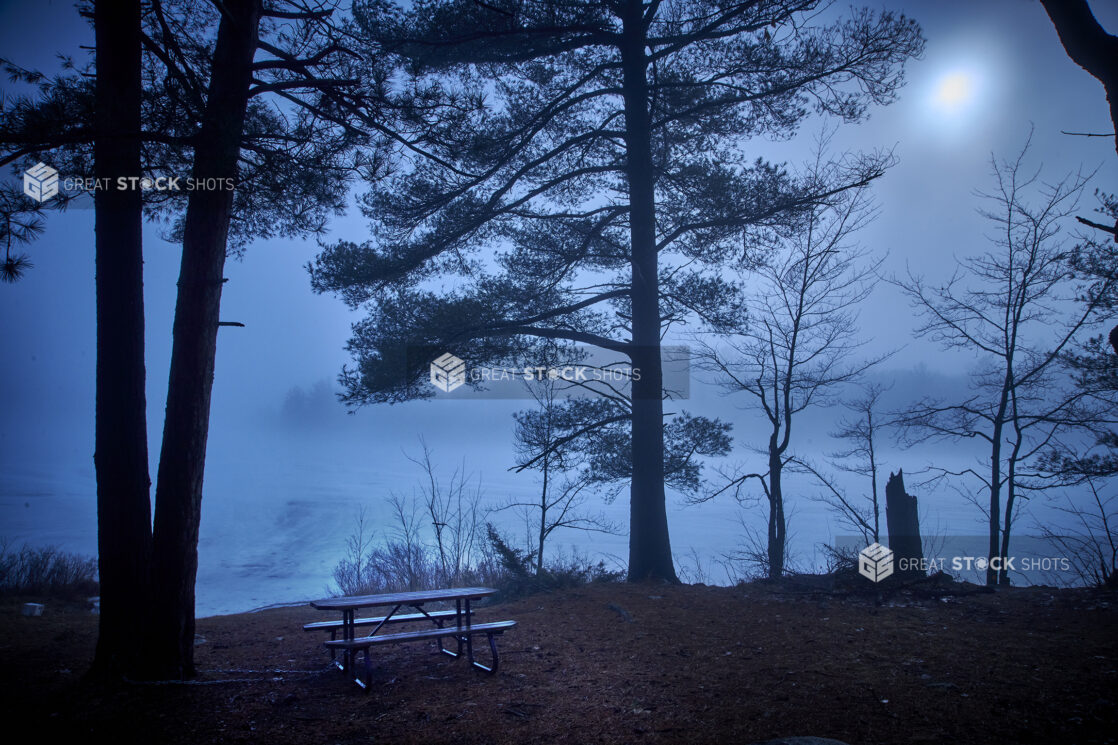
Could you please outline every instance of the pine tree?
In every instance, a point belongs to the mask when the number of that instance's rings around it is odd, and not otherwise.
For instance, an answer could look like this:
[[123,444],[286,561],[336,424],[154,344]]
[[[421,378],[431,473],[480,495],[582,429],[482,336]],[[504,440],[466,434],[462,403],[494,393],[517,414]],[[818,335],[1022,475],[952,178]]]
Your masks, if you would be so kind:
[[626,359],[640,374],[631,387],[624,417],[631,441],[629,578],[675,580],[665,507],[664,404],[661,340],[670,327],[685,323],[726,324],[738,290],[720,274],[724,266],[752,262],[771,234],[789,230],[820,199],[880,176],[886,159],[879,155],[848,159],[826,184],[796,180],[782,167],[757,157],[751,140],[791,137],[812,110],[847,121],[860,120],[870,104],[888,103],[900,85],[904,60],[921,52],[923,39],[914,21],[886,12],[854,11],[849,18],[822,23],[815,1],[715,2],[704,0],[557,2],[418,2],[402,19],[383,4],[368,4],[355,15],[370,44],[404,59],[410,72],[413,117],[427,155],[365,198],[375,237],[361,244],[343,241],[327,248],[311,268],[314,288],[339,294],[354,307],[368,304],[369,317],[356,324],[350,345],[356,364],[341,375],[352,405],[429,396],[421,381],[432,358],[447,351],[474,362],[522,359],[538,340],[555,339],[598,347]]

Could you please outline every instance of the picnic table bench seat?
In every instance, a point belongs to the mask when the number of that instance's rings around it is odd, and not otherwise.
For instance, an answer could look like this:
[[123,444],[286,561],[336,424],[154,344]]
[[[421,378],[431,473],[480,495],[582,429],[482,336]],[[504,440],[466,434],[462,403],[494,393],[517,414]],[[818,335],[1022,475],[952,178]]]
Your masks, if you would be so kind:
[[[394,615],[387,617],[356,618],[353,622],[353,626],[378,626],[382,624],[388,624],[429,620],[437,622],[456,619],[456,610],[431,611],[427,613],[415,613]],[[331,631],[331,640],[336,639],[337,632],[344,628],[345,622],[341,620],[308,623],[303,626],[304,631]]]
[[[450,626],[346,639],[335,639],[323,643],[332,650],[341,649],[364,652],[365,681],[356,681],[367,689],[371,678],[371,664],[369,650],[374,645],[436,639],[440,640],[441,651],[452,656],[458,656],[461,652],[461,646],[465,645],[472,665],[491,674],[497,672],[499,661],[495,637],[517,625],[515,620],[473,624],[467,627]],[[492,666],[486,666],[473,660],[472,635],[486,634],[492,655]],[[441,639],[446,637],[454,637],[459,643],[459,653],[442,648]]]

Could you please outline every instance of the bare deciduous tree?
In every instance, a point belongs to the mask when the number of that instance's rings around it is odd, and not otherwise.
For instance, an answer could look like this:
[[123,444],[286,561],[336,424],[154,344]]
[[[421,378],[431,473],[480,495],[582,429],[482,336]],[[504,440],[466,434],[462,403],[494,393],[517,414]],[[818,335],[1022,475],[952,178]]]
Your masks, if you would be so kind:
[[[996,228],[992,250],[960,260],[950,280],[938,285],[911,274],[895,283],[908,295],[923,321],[915,333],[938,340],[944,347],[974,353],[979,361],[971,376],[971,392],[964,401],[947,402],[927,398],[897,417],[904,440],[978,440],[984,444],[977,466],[956,471],[937,469],[942,476],[966,477],[977,482],[990,499],[980,505],[989,520],[989,557],[992,561],[985,580],[991,585],[1010,582],[1003,563],[1008,555],[1012,526],[1021,502],[1043,484],[1031,479],[1027,464],[1063,432],[1097,421],[1098,413],[1083,392],[1069,388],[1058,373],[1060,358],[1097,319],[1101,299],[1112,291],[1114,278],[1102,278],[1087,284],[1075,280],[1070,263],[1073,252],[1060,226],[1073,212],[1089,177],[1079,173],[1052,183],[1042,181],[1039,170],[1026,170],[1027,143],[1014,160],[991,160],[996,190],[979,195],[993,207],[980,211]],[[1076,305],[1076,297],[1088,298]]]
[[[863,188],[844,192],[808,212],[800,229],[756,273],[757,287],[736,331],[717,342],[702,342],[697,356],[701,367],[714,372],[720,384],[731,393],[745,393],[758,401],[769,425],[768,443],[757,450],[767,458],[764,471],[727,473],[728,482],[708,498],[729,490],[742,500],[746,486],[755,479],[768,502],[767,561],[769,576],[776,579],[784,573],[787,527],[783,473],[796,465],[791,445],[795,416],[812,407],[829,405],[840,386],[852,381],[878,360],[857,361],[857,304],[867,297],[872,287],[870,280],[879,262],[864,262],[866,252],[848,244],[849,236],[874,216]],[[812,167],[810,178],[825,179],[828,166],[823,160],[821,155]]]
[[880,383],[869,383],[862,386],[862,395],[843,404],[854,416],[840,420],[838,430],[831,435],[850,443],[846,449],[830,454],[831,464],[835,469],[860,476],[868,480],[867,490],[859,496],[852,496],[836,480],[821,472],[807,460],[797,458],[797,464],[815,476],[826,491],[818,499],[836,512],[840,523],[859,533],[867,544],[881,541],[881,514],[878,481],[878,474],[882,464],[879,451],[882,430],[888,426],[881,410],[881,396],[888,389]]
[[592,532],[617,533],[618,527],[601,514],[592,514],[584,511],[589,496],[599,485],[586,468],[586,453],[574,446],[574,440],[564,440],[569,431],[565,425],[567,417],[556,399],[560,392],[558,383],[548,380],[529,389],[536,403],[536,408],[516,413],[515,441],[518,458],[517,471],[529,468],[539,473],[539,488],[536,498],[530,501],[511,501],[504,507],[522,510],[528,530],[528,554],[534,558],[537,575],[544,570],[544,545],[553,532],[560,529],[574,529]]

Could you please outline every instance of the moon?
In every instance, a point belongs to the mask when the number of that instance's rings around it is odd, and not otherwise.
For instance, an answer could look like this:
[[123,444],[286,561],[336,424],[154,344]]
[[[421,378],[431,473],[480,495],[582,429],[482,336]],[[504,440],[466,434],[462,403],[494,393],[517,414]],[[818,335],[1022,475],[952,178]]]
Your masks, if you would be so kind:
[[945,75],[941,77],[935,87],[934,100],[938,108],[947,113],[956,113],[967,107],[974,97],[975,82],[973,76],[967,72],[957,71]]

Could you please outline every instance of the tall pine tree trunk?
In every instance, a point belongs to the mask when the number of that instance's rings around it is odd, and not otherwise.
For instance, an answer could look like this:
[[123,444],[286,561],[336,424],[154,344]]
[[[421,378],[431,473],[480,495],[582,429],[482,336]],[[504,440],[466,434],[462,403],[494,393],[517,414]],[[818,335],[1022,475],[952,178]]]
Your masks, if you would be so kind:
[[[158,473],[154,536],[154,592],[156,601],[152,659],[159,677],[189,677],[194,674],[193,661],[195,590],[201,499],[227,237],[233,202],[232,189],[220,188],[192,191],[186,214],[166,414]],[[195,181],[234,179],[252,74],[251,67],[256,48],[261,9],[259,0],[227,0],[219,27],[206,108],[195,151],[193,174]]]
[[632,384],[632,477],[631,486],[629,580],[634,581],[649,579],[677,581],[672,560],[666,513],[664,478],[663,386],[660,347],[661,326],[655,224],[654,179],[651,150],[651,126],[648,106],[647,63],[643,6],[640,0],[626,0],[622,54],[626,124],[627,172],[629,186],[632,278],[631,282],[633,366],[641,374]]
[[[96,322],[97,330],[95,456],[97,487],[98,541],[101,603],[94,671],[105,674],[134,673],[138,657],[136,639],[143,632],[151,546],[151,515],[146,422],[142,232],[142,203],[140,190],[98,189],[95,194]],[[96,50],[94,176],[116,183],[116,178],[141,174],[140,124],[141,112],[141,12],[139,0],[99,0],[94,7]]]

